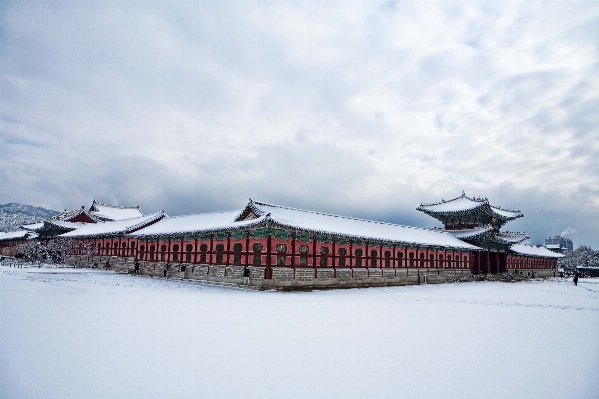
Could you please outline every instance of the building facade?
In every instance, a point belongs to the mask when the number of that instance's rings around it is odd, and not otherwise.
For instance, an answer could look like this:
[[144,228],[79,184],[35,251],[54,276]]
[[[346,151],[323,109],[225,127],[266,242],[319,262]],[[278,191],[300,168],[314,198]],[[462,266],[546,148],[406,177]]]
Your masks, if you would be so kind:
[[561,236],[555,236],[544,239],[546,247],[550,248],[559,252],[573,251],[573,244],[572,240],[565,238]]

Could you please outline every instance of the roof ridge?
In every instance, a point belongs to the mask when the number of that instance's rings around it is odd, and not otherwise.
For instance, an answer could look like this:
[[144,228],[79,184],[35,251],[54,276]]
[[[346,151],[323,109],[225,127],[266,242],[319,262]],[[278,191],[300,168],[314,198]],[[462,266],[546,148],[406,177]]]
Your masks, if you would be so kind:
[[488,198],[484,197],[477,197],[479,198],[474,197],[470,197],[466,195],[464,191],[463,191],[461,195],[452,199],[448,200],[446,200],[442,199],[442,200],[438,202],[428,203],[421,203],[420,207],[427,206],[438,205],[455,201],[462,198],[466,198],[471,201],[476,202],[478,202],[482,204],[487,203],[489,203]]
[[92,206],[94,205],[98,205],[112,208],[123,209],[139,209],[139,206],[131,207],[121,206],[117,205],[113,205],[101,203],[94,200],[92,204]]
[[199,213],[182,215],[172,216],[167,216],[170,218],[177,218],[193,216],[205,215],[212,214],[217,214],[221,213],[234,212],[242,211],[245,209],[235,209],[233,210],[215,211],[211,212]]

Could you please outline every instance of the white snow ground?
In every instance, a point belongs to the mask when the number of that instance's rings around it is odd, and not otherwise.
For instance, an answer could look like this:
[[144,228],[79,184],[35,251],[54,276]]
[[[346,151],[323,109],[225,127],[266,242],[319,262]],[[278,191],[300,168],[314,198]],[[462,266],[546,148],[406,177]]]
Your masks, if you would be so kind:
[[0,267],[0,398],[337,398],[599,398],[599,280],[582,279],[577,288],[569,281],[550,281],[512,284],[498,283],[468,283],[295,293],[255,292],[87,270]]

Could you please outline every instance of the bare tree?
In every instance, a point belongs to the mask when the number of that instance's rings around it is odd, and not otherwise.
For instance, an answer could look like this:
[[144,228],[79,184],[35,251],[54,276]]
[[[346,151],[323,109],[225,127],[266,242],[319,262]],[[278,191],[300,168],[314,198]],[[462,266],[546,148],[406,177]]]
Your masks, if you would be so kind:
[[566,252],[565,257],[558,259],[558,265],[566,270],[574,271],[578,266],[599,266],[599,251],[596,251],[589,247],[585,246],[582,246],[573,251]]
[[78,247],[76,239],[59,238],[57,239],[43,240],[33,239],[21,244],[17,247],[17,251],[26,256],[29,261],[33,262],[37,262],[39,267],[41,260],[45,259],[55,265],[57,265],[65,262],[66,256],[75,253]]

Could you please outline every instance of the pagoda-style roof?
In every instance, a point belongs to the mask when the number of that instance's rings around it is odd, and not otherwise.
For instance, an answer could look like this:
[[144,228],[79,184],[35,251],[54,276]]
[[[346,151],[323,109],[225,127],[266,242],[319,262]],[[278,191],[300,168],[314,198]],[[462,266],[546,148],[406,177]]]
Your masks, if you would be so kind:
[[91,213],[101,220],[106,221],[112,221],[129,219],[134,218],[143,217],[144,215],[139,208],[139,206],[135,207],[125,207],[121,206],[109,205],[97,202],[94,200],[89,210],[90,214]]
[[450,200],[443,200],[437,203],[423,203],[417,209],[435,218],[443,223],[446,230],[455,230],[470,229],[490,225],[497,231],[505,224],[510,221],[523,216],[522,212],[504,209],[490,204],[487,198],[475,197],[467,197],[464,192],[460,196]]

